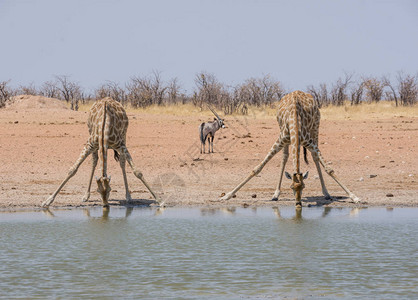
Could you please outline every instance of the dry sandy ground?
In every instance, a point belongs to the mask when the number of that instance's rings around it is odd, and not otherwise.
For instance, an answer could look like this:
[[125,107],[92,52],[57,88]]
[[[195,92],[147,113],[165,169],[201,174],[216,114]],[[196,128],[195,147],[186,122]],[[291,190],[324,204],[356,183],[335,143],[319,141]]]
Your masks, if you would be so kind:
[[[240,190],[235,198],[227,202],[216,202],[221,193],[229,191],[245,177],[266,155],[280,132],[275,117],[226,117],[227,128],[220,131],[215,138],[215,154],[199,154],[198,126],[201,122],[212,118],[210,112],[184,116],[164,113],[154,113],[128,110],[130,120],[127,145],[135,162],[157,193],[165,200],[168,206],[252,206],[295,205],[289,179],[284,179],[281,196],[278,202],[270,201],[277,184],[281,153],[275,156],[260,174]],[[327,203],[322,196],[320,184],[315,167],[309,154],[310,164],[301,163],[302,171],[310,170],[303,196],[303,205],[354,206],[418,206],[417,166],[418,162],[418,117],[395,115],[391,117],[374,116],[363,119],[322,120],[320,130],[320,148],[326,160],[330,162],[338,177],[362,200],[362,204],[352,204],[343,191],[328,175],[324,174],[328,190],[335,200]],[[88,137],[87,111],[73,112],[61,101],[39,97],[20,96],[14,104],[0,110],[0,209],[7,210],[38,207],[58,186],[78,157]],[[92,159],[88,158],[56,198],[52,206],[101,205],[101,201],[94,185],[90,201],[86,203],[80,202],[86,190]],[[119,165],[111,158],[108,172],[112,177],[111,205],[126,205],[124,187]],[[150,204],[152,197],[129,169],[128,178],[134,204]],[[291,172],[291,162],[286,169]]]

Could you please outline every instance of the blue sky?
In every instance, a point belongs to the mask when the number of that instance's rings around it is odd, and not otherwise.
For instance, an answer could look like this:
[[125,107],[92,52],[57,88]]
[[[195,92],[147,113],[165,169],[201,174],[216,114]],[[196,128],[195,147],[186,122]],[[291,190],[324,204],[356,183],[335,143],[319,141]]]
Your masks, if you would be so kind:
[[0,0],[0,26],[2,33],[0,52],[0,81],[11,79],[11,84],[15,86],[33,83],[39,85],[57,75],[68,75],[87,89],[93,89],[107,80],[124,83],[132,76],[146,76],[158,70],[166,81],[176,76],[184,88],[190,93],[194,88],[194,78],[197,73],[203,71],[215,74],[218,79],[226,84],[235,85],[251,77],[260,77],[267,74],[280,81],[288,90],[305,89],[308,84],[331,83],[346,72],[354,72],[360,76],[396,75],[399,70],[415,75],[418,69],[418,1],[409,0],[341,1],[336,0],[322,1],[215,0],[209,1],[176,0],[124,1],[102,0]]

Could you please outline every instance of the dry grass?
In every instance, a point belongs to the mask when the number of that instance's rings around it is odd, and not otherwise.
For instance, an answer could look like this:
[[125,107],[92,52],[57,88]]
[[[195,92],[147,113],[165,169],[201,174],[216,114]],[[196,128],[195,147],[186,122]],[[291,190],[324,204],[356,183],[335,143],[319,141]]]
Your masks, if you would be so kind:
[[333,120],[350,119],[381,119],[395,117],[414,117],[418,116],[418,105],[406,107],[404,106],[398,106],[397,108],[393,102],[383,101],[379,103],[363,103],[359,105],[353,106],[347,101],[344,106],[329,106],[321,109],[321,115],[323,119]]
[[[347,101],[344,106],[330,106],[321,108],[321,119],[334,120],[353,119],[357,120],[362,119],[381,119],[395,117],[418,117],[418,105],[405,107],[403,106],[396,107],[393,102],[383,101],[379,103],[364,103],[359,105],[353,106]],[[187,104],[176,104],[163,106],[153,105],[146,108],[133,108],[129,106],[126,109],[128,113],[142,113],[156,115],[188,116],[211,117],[214,116],[209,109],[201,109],[189,103]],[[268,119],[275,118],[277,111],[277,104],[270,107],[260,107],[250,106],[248,110],[248,116],[243,116],[235,113],[224,117],[227,118],[232,116],[236,118],[243,118]],[[79,111],[88,111],[94,102],[80,105]],[[220,110],[218,113],[222,116],[224,115]]]

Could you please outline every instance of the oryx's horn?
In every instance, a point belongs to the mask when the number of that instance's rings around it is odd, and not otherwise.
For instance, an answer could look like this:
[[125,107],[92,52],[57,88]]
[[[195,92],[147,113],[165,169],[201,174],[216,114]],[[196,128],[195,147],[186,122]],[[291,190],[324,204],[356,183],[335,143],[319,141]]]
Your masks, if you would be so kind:
[[208,105],[209,108],[212,112],[218,119],[222,120],[220,116]]

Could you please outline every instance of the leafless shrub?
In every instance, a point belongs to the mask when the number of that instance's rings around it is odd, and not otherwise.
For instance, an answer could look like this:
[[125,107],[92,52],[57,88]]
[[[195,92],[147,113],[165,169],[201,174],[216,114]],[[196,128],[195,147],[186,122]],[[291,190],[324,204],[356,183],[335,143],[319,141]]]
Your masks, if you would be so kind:
[[343,105],[345,100],[347,99],[346,91],[351,81],[353,75],[351,74],[345,73],[345,77],[343,78],[339,78],[335,84],[333,86],[330,96],[332,104],[339,106]]
[[400,72],[397,77],[399,86],[398,85],[400,103],[405,106],[408,105],[413,105],[417,102],[418,96],[418,76],[416,75],[414,76],[406,74],[406,75],[401,72]]
[[351,90],[351,105],[358,105],[362,100],[363,95],[364,91],[364,83],[363,81],[359,81]]
[[137,77],[132,77],[126,86],[128,93],[128,100],[134,108],[142,107],[146,107],[152,104],[152,97],[151,86],[149,80],[150,79]]
[[321,83],[317,88],[311,85],[307,88],[308,93],[310,93],[313,97],[319,107],[321,107],[326,106],[330,104],[330,99],[329,99],[327,87],[325,83]]
[[40,94],[40,92],[39,92],[34,84],[35,83],[30,83],[29,85],[25,86],[20,85],[17,91],[17,94],[24,95],[31,95],[35,96]]
[[15,94],[14,92],[8,85],[10,81],[10,80],[8,81],[4,81],[0,82],[0,108],[4,107],[6,104],[6,102],[11,100],[11,99]]
[[259,106],[266,105],[270,105],[274,102],[278,101],[284,96],[285,92],[281,85],[279,81],[276,81],[271,78],[270,75],[267,75],[262,78],[251,78],[247,80],[241,85],[236,88],[236,90],[244,103],[251,105]]
[[132,77],[126,86],[128,92],[127,97],[133,107],[146,107],[153,104],[162,105],[165,95],[167,88],[162,81],[161,76],[159,72],[154,71],[151,77]]
[[378,102],[382,99],[384,88],[385,86],[383,81],[378,79],[374,77],[370,77],[368,78],[364,78],[363,80],[363,84],[366,91],[366,96],[370,103],[371,102]]
[[175,104],[179,102],[183,103],[184,105],[187,100],[187,96],[183,93],[181,91],[181,87],[179,83],[177,78],[173,78],[169,83],[167,89],[167,103],[171,104]]
[[50,98],[60,98],[60,93],[61,93],[57,86],[56,82],[46,81],[48,82],[43,83],[39,91],[40,95]]
[[193,104],[201,108],[202,108],[205,103],[216,107],[221,109],[221,100],[225,95],[225,89],[224,85],[219,82],[214,75],[204,72],[200,72],[202,73],[197,74],[195,78],[195,83],[198,90],[194,93],[193,100]]
[[96,99],[101,99],[107,97],[109,97],[120,103],[124,106],[126,106],[128,99],[126,90],[119,86],[116,82],[108,81],[95,90],[95,95]]
[[79,106],[79,101],[83,99],[84,99],[84,97],[81,86],[78,83],[70,81],[68,76],[62,75],[60,76],[55,76],[57,82],[56,83],[56,88],[60,91],[60,95],[59,99],[65,100],[68,104],[70,101],[71,105],[71,109],[77,111]]

